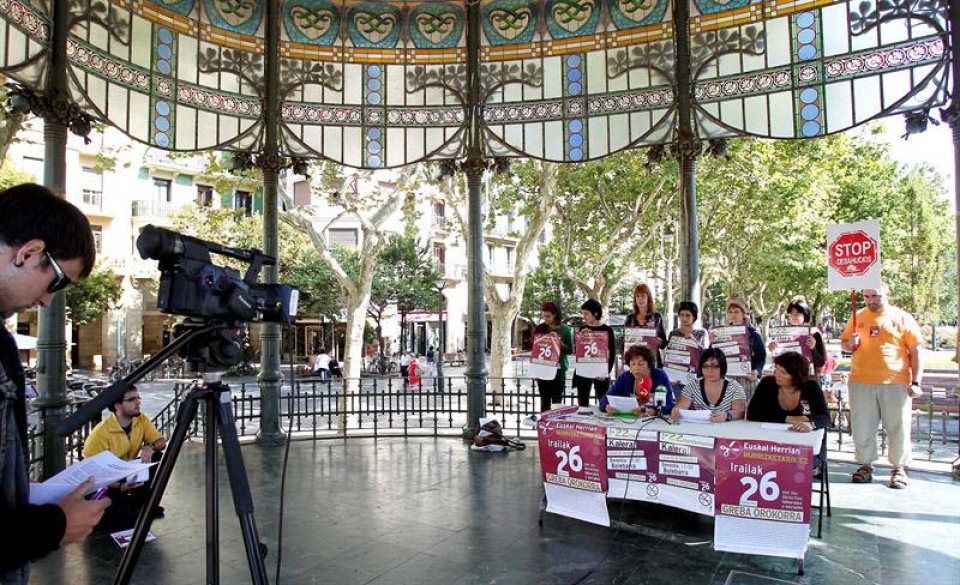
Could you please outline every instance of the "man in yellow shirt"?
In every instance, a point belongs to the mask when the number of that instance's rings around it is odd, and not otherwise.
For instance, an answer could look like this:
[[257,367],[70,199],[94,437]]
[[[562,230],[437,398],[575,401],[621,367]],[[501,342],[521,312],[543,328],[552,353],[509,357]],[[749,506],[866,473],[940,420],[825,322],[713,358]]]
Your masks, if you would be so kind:
[[[104,451],[110,451],[119,458],[127,461],[139,459],[145,462],[157,462],[166,446],[166,441],[149,419],[141,411],[141,398],[136,386],[131,386],[112,406],[113,414],[109,415],[93,429],[84,444],[84,457],[90,457]],[[113,502],[106,512],[100,526],[108,530],[129,528],[133,526],[140,509],[145,502],[149,490],[147,482],[135,483],[123,481],[109,486],[108,494]],[[156,516],[163,516],[163,508],[158,506]]]
[[889,488],[903,489],[909,484],[905,469],[910,462],[911,451],[910,423],[913,397],[921,396],[920,386],[923,374],[921,359],[922,334],[916,320],[908,313],[889,304],[890,290],[884,283],[877,289],[864,289],[863,293],[867,307],[857,312],[857,326],[855,332],[852,321],[848,323],[841,336],[841,346],[844,351],[852,352],[852,367],[849,383],[849,400],[852,432],[856,450],[856,461],[861,465],[851,478],[854,483],[868,483],[872,481],[873,465],[877,458],[876,428],[881,421],[889,439],[888,458],[893,468]]

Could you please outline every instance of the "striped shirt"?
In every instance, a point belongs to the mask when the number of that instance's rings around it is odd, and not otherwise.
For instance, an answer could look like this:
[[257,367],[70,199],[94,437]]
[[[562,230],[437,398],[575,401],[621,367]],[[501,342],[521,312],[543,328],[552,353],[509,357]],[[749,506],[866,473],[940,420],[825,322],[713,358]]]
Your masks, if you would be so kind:
[[682,396],[688,398],[691,402],[689,409],[694,410],[728,411],[732,410],[734,401],[739,400],[746,400],[745,392],[742,386],[736,381],[725,377],[726,387],[718,403],[710,405],[705,399],[702,389],[703,379],[698,378],[694,375],[690,375],[685,381],[683,387]]

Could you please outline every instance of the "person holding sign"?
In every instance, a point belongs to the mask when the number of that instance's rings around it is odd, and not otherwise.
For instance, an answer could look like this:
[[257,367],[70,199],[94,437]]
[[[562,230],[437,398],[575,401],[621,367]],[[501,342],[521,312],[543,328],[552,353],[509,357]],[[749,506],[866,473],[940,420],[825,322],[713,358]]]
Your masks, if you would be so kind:
[[671,381],[677,384],[677,393],[679,394],[681,382],[690,374],[695,373],[701,351],[710,346],[709,333],[705,329],[693,327],[698,317],[698,308],[695,302],[683,301],[679,303],[678,315],[679,327],[670,332],[664,353],[663,366]]
[[664,414],[668,416],[673,407],[673,398],[670,389],[670,380],[664,371],[654,367],[654,357],[650,347],[632,346],[624,353],[624,362],[628,364],[629,370],[619,375],[612,389],[600,400],[600,410],[609,414],[616,414],[620,412],[610,404],[608,396],[636,397],[638,406],[632,411],[636,416]]
[[562,324],[560,308],[555,302],[543,302],[541,315],[543,320],[534,330],[534,353],[531,357],[531,371],[534,365],[550,364],[550,371],[554,373],[553,378],[536,376],[539,395],[541,413],[550,410],[552,403],[559,402],[562,398],[565,385],[568,362],[567,356],[572,353],[574,344],[572,329],[568,326]]
[[[610,373],[614,365],[614,350],[616,342],[613,330],[609,325],[600,323],[603,313],[603,306],[596,299],[588,299],[581,307],[582,316],[585,324],[577,334],[577,362],[573,378],[573,385],[577,390],[579,406],[585,407],[589,405],[591,387],[595,388],[597,400],[601,400],[608,391],[610,384]],[[602,369],[602,374],[596,375]]]
[[684,385],[681,396],[671,414],[673,419],[681,419],[685,410],[711,410],[709,421],[715,423],[743,419],[746,406],[746,399],[743,388],[736,380],[726,377],[727,369],[726,355],[722,349],[711,347],[701,353],[697,374],[690,377]]
[[[635,286],[633,296],[633,313],[627,316],[625,322],[625,347],[629,347],[635,343],[650,347],[656,358],[656,362],[659,367],[662,363],[660,353],[660,349],[666,346],[667,340],[664,327],[662,315],[656,312],[652,293],[646,284],[640,283]],[[630,336],[630,328],[636,328],[640,333],[639,337]]]
[[[826,363],[826,351],[824,341],[818,329],[810,327],[811,311],[805,300],[796,299],[787,306],[787,322],[792,327],[808,327],[810,333],[802,342],[806,347],[810,355],[810,361],[819,375]],[[772,352],[776,352],[779,346],[777,341],[772,340],[768,342],[767,348]]]
[[881,283],[877,289],[864,289],[863,294],[866,304],[846,326],[841,336],[841,346],[844,351],[853,352],[852,365],[848,388],[852,433],[855,444],[856,460],[861,466],[852,476],[853,483],[871,483],[873,474],[873,464],[877,458],[876,430],[881,421],[889,439],[888,458],[893,468],[889,488],[902,489],[908,486],[908,480],[905,468],[909,463],[912,450],[910,432],[912,398],[920,397],[923,372],[921,358],[922,335],[916,320],[908,313],[889,304],[890,291],[886,284]]
[[679,327],[671,331],[668,337],[668,344],[671,337],[679,337],[696,341],[702,350],[710,346],[709,335],[706,329],[698,328],[694,326],[698,318],[698,307],[696,303],[689,301],[680,301],[677,316],[678,314]]
[[[727,320],[726,327],[716,328],[718,335],[711,334],[715,347],[720,345],[719,339],[721,330],[733,331],[739,328],[744,328],[744,335],[735,335],[739,358],[737,360],[743,370],[730,375],[730,378],[738,383],[743,389],[748,403],[756,387],[757,381],[762,375],[766,359],[766,349],[759,333],[747,320],[748,310],[747,304],[739,299],[729,299],[726,306]],[[733,347],[724,349],[729,352]]]

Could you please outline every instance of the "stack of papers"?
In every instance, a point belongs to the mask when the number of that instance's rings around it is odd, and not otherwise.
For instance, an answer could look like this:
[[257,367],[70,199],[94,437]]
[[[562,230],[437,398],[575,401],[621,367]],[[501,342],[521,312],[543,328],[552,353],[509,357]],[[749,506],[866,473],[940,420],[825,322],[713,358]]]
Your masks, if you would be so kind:
[[80,485],[88,478],[92,477],[94,481],[88,493],[91,493],[100,488],[131,476],[135,477],[145,470],[149,469],[155,463],[144,463],[138,460],[134,461],[123,461],[107,450],[94,456],[74,464],[43,483],[30,483],[30,503],[37,505],[56,503]]

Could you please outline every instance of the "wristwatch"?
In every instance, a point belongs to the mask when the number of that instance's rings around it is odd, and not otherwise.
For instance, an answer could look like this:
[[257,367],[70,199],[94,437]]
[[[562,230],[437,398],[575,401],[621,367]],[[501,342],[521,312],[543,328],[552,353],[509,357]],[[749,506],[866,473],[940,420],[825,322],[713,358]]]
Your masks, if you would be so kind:
[[918,386],[922,385],[917,381],[915,380],[913,381],[912,381],[910,385],[913,386]]

